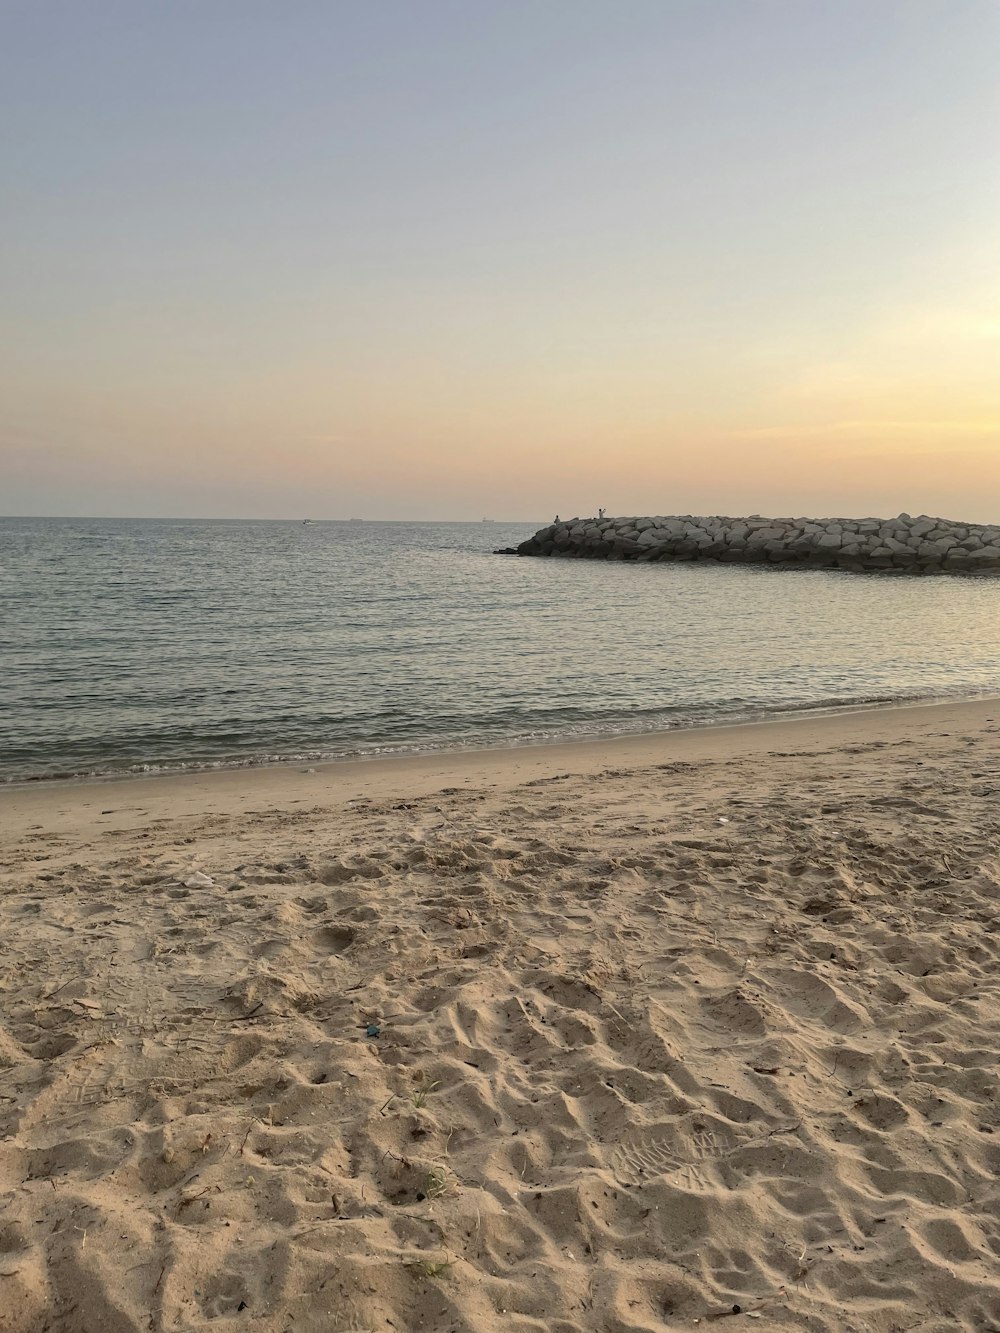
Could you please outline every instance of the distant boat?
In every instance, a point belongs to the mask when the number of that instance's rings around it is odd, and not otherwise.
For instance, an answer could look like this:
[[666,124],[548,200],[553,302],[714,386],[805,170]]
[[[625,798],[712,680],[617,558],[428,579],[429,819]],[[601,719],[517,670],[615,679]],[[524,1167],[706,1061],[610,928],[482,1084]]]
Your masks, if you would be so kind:
[[303,526],[304,525],[310,525],[314,522],[312,521],[314,520],[306,519],[302,521]]
[[484,518],[480,521],[483,523],[493,523],[496,521],[491,518]]
[[359,518],[349,518],[348,522],[353,523],[359,523],[365,521]]

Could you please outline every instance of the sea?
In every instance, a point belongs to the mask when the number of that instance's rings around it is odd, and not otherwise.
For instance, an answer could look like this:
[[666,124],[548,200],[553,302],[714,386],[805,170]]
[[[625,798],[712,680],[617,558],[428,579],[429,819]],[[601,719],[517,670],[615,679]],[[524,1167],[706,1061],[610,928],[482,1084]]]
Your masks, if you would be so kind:
[[612,736],[902,702],[1000,694],[1000,580],[943,576],[921,578],[694,564],[640,564],[501,557],[492,552],[529,537],[541,523],[23,519],[0,519],[0,781],[13,782],[383,756]]

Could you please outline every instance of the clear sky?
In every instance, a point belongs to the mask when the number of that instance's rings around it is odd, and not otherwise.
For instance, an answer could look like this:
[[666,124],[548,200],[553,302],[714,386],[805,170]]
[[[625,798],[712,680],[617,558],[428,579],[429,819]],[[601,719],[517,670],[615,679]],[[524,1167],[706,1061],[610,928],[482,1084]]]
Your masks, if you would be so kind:
[[1000,520],[1000,2],[992,0],[201,0],[0,0],[0,513],[539,519],[557,512],[934,513]]

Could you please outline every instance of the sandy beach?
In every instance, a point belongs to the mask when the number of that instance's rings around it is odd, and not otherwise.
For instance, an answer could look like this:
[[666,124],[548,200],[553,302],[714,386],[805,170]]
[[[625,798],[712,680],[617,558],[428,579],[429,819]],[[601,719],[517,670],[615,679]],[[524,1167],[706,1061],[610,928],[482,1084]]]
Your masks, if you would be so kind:
[[538,748],[76,784],[31,785],[0,791],[0,987],[0,1330],[5,1333],[133,1333],[149,1330],[639,1333],[713,1325],[841,1331],[1000,1329],[1000,1115],[997,1096],[1000,699]]

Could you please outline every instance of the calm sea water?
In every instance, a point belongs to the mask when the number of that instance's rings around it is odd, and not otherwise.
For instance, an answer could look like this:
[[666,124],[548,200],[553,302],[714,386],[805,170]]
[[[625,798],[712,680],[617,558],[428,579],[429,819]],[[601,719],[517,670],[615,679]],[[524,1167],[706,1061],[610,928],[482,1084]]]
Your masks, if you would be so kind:
[[1000,580],[918,579],[687,565],[642,565],[493,557],[493,547],[516,544],[538,525],[61,520],[0,520],[0,775],[4,780],[381,754],[624,733],[866,702],[1000,693]]

